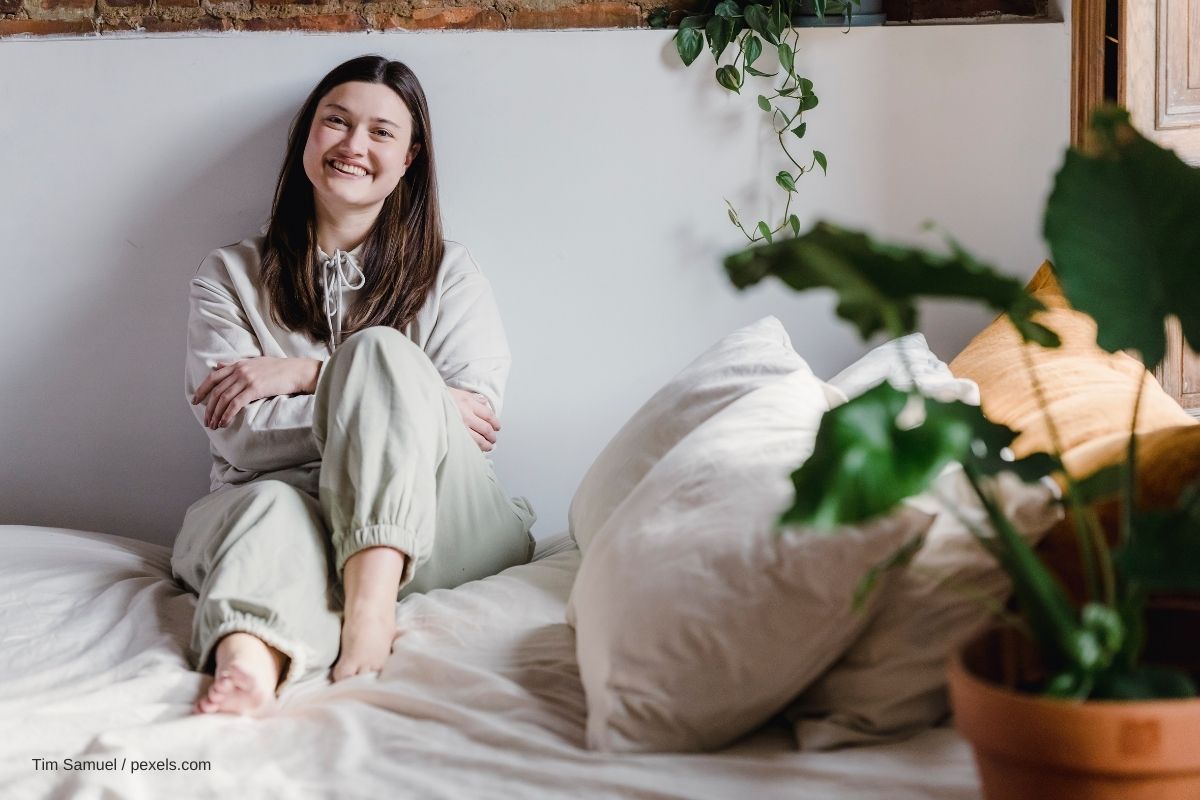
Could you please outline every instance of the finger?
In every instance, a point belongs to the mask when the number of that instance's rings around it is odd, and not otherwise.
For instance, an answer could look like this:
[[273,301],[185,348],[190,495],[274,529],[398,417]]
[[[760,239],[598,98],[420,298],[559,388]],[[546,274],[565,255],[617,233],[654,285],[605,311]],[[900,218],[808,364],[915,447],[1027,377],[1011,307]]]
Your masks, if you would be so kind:
[[484,396],[476,392],[473,397],[476,401],[476,405],[482,409],[476,412],[479,417],[487,421],[495,431],[500,429],[499,419],[494,414],[490,404]]
[[231,369],[235,366],[237,362],[217,362],[215,367],[208,374],[197,389],[195,396],[193,398],[193,404],[197,404],[205,401],[206,396],[210,393],[212,389],[231,374]]
[[237,374],[232,374],[220,383],[212,393],[208,416],[206,423],[209,427],[215,428],[232,399],[244,388],[240,378]]
[[489,452],[493,447],[493,445],[473,430],[470,431],[470,432],[477,445],[483,452]]
[[231,424],[236,415],[250,402],[254,399],[250,389],[246,388],[235,396],[220,419],[219,427],[226,427]]
[[476,417],[471,420],[469,427],[472,431],[489,442],[494,443],[496,440],[496,434],[494,430],[486,420]]

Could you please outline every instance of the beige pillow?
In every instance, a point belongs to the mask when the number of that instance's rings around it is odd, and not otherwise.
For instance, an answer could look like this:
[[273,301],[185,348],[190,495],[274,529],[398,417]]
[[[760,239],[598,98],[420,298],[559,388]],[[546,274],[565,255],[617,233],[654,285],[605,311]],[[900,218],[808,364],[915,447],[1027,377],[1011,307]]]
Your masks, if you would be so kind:
[[569,528],[581,551],[587,550],[595,533],[658,460],[696,427],[745,394],[794,371],[808,368],[802,358],[796,353],[779,319],[770,316],[737,330],[715,343],[654,394],[626,423],[595,460],[575,492],[568,514]]
[[870,620],[870,612],[852,609],[852,593],[868,569],[927,528],[933,517],[910,507],[884,518],[829,534],[796,529],[779,537],[774,524],[794,496],[789,474],[811,453],[821,416],[829,407],[826,388],[806,367],[749,392],[697,427],[658,461],[597,533],[584,557],[568,604],[568,621],[576,628],[578,660],[588,706],[587,741],[590,748],[611,751],[686,751],[719,749],[776,714],[843,653]]
[[[932,491],[912,499],[911,504],[936,516],[923,546],[910,565],[880,590],[880,611],[843,657],[802,695],[788,713],[793,720],[800,749],[823,750],[906,737],[935,724],[949,713],[945,671],[946,661],[953,649],[986,627],[1011,590],[1009,581],[997,564],[970,533],[966,523],[990,531],[986,513],[964,475],[961,465],[953,464],[938,477]],[[990,485],[995,498],[1022,535],[1033,542],[1062,516],[1054,483],[1026,484],[1006,473]],[[944,498],[956,511],[950,512],[937,497]]]

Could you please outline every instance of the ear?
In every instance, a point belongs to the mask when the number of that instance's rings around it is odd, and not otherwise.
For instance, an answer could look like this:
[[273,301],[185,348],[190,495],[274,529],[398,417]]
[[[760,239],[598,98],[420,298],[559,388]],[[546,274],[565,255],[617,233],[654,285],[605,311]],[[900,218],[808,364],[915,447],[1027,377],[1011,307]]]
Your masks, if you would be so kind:
[[413,161],[419,152],[421,147],[420,143],[414,143],[410,146],[405,163],[405,168],[410,167]]

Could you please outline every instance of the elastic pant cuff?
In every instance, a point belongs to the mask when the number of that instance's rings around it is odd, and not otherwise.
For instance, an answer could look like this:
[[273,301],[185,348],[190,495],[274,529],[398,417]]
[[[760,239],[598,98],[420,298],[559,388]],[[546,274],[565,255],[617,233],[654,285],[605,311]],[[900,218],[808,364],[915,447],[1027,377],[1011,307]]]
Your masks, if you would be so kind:
[[288,658],[288,662],[285,673],[276,689],[277,695],[304,675],[307,665],[303,649],[295,645],[291,639],[280,635],[267,624],[263,619],[240,612],[231,612],[208,635],[201,651],[198,663],[201,670],[205,670],[211,657],[215,657],[215,648],[223,637],[231,633],[241,632],[253,635]]
[[383,546],[391,547],[399,551],[405,556],[403,571],[400,582],[400,589],[412,580],[416,560],[420,556],[417,546],[419,540],[417,533],[403,526],[392,524],[380,524],[360,527],[335,538],[336,570],[340,585],[343,581],[343,574],[346,561],[359,552],[370,547]]

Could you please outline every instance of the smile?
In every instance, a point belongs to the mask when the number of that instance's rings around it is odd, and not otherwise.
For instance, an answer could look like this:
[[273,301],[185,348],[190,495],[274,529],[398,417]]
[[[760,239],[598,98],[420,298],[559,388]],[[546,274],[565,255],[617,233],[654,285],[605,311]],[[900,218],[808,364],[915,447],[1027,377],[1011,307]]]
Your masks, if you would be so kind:
[[335,170],[344,174],[360,177],[365,177],[368,173],[364,168],[334,159],[330,159],[327,163]]

